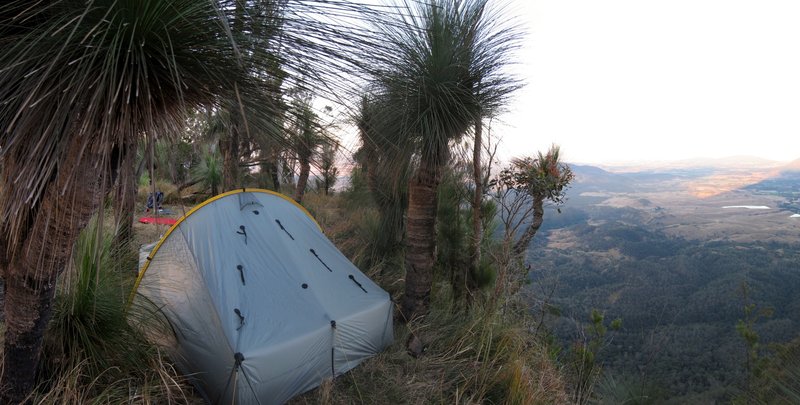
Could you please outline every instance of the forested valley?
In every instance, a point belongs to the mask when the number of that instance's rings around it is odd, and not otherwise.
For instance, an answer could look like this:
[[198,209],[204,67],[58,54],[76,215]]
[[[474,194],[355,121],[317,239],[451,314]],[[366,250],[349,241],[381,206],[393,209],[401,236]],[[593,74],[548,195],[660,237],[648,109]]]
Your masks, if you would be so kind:
[[[639,397],[642,403],[728,403],[745,392],[752,370],[748,370],[749,345],[737,329],[738,322],[750,322],[759,340],[758,356],[762,358],[782,352],[769,344],[789,343],[800,334],[800,246],[791,204],[794,190],[789,184],[791,172],[706,201],[685,194],[686,186],[710,171],[621,174],[604,173],[597,168],[577,167],[577,180],[564,207],[549,212],[543,235],[535,241],[529,257],[533,267],[531,280],[532,304],[551,327],[555,338],[566,349],[587,339],[586,327],[591,309],[597,309],[609,319],[622,318],[622,327],[607,334],[598,354],[606,375],[600,389]],[[781,212],[776,215],[787,224],[769,229],[771,217],[752,210],[722,210],[723,205],[731,198],[746,201],[774,201]],[[659,186],[672,188],[674,194],[667,197]],[[627,200],[610,204],[609,199],[623,197]],[[742,222],[751,226],[735,227],[729,224]],[[688,204],[700,207],[686,213]],[[758,238],[762,232],[771,233],[770,237]],[[673,232],[681,226],[689,230]]]

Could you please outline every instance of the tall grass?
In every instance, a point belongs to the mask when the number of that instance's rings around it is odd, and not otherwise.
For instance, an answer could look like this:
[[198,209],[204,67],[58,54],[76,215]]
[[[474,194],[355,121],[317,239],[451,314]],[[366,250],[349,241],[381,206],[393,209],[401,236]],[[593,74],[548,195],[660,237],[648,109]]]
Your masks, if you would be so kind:
[[800,404],[800,337],[784,344],[776,344],[771,346],[772,354],[764,358],[764,365],[757,375],[753,377],[755,382],[749,389],[734,399],[733,404],[779,405]]
[[[462,301],[454,300],[452,287],[446,275],[441,274],[433,289],[430,314],[407,324],[395,323],[395,342],[383,352],[342,376],[290,402],[294,404],[346,404],[369,403],[424,404],[452,403],[465,404],[565,404],[569,402],[561,371],[555,364],[545,344],[534,333],[534,323],[524,305],[513,298],[498,300],[493,298],[490,292],[477,292],[470,306],[465,306]],[[377,223],[377,213],[367,204],[352,204],[367,198],[342,192],[339,196],[309,200],[317,213],[323,213],[321,223],[327,234],[349,258],[373,253],[369,250],[369,241],[380,228]],[[402,293],[403,263],[387,259],[364,270],[398,301]],[[417,339],[425,348],[420,356],[412,357],[407,350],[407,341]]]
[[[351,174],[351,186],[336,196],[317,195],[312,198],[304,200],[304,204],[313,214],[324,229],[326,234],[345,255],[368,275],[380,277],[390,284],[402,277],[402,257],[401,242],[397,236],[402,230],[403,212],[400,201],[390,207],[385,207],[382,215],[367,186],[364,174],[358,169]],[[384,289],[391,292],[395,290],[385,284]]]
[[62,277],[57,293],[53,317],[45,337],[45,344],[42,356],[41,381],[34,395],[34,403],[79,403],[187,403],[192,390],[165,359],[158,347],[148,342],[145,336],[148,330],[165,327],[152,309],[145,306],[133,307],[126,312],[125,302],[137,264],[136,252],[129,245],[113,246],[113,232],[109,229],[100,229],[96,218],[80,234],[73,253],[73,265]]
[[[530,332],[525,323],[515,316],[504,316],[502,312],[484,302],[472,305],[467,311],[455,311],[447,283],[441,283],[434,294],[430,313],[425,320],[396,326],[395,343],[382,353],[332,382],[330,387],[314,391],[292,401],[293,404],[346,404],[359,403],[434,404],[564,404],[569,403],[560,371],[555,367],[546,350]],[[427,347],[422,356],[415,358],[407,354],[406,343],[414,335]]]

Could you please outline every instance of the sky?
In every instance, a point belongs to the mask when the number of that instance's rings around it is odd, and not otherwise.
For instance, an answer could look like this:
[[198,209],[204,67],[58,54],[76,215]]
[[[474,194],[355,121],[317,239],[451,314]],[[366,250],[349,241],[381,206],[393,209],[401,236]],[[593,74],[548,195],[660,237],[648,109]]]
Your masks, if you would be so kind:
[[527,32],[515,71],[527,84],[510,103],[507,112],[492,123],[492,134],[503,137],[499,152],[502,158],[530,155],[555,143],[561,146],[565,161],[577,163],[607,163],[675,160],[703,157],[713,158],[748,155],[788,162],[800,157],[800,0],[510,0],[508,14],[516,16]]

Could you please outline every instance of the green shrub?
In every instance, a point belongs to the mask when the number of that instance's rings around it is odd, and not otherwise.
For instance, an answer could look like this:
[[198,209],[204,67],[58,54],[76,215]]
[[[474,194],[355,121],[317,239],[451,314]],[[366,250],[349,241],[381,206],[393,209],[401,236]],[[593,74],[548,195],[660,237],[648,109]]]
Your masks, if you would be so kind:
[[107,230],[100,233],[97,219],[93,219],[82,232],[75,246],[73,264],[63,275],[57,291],[53,317],[46,333],[40,374],[51,378],[42,381],[35,397],[35,403],[164,403],[186,398],[192,392],[162,355],[158,347],[147,341],[144,333],[167,326],[156,315],[157,311],[144,305],[127,308],[126,301],[138,261],[136,252],[128,245],[114,246],[112,240],[113,234]]

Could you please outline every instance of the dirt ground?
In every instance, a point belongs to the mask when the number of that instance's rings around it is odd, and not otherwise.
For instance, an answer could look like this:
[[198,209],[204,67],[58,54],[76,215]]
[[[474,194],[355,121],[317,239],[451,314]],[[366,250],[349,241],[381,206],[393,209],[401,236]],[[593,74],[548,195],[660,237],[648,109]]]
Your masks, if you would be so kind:
[[[134,240],[137,246],[157,242],[166,232],[170,227],[170,225],[148,224],[140,223],[139,219],[146,216],[151,217],[156,216],[151,213],[146,213],[142,210],[137,210],[134,220]],[[162,208],[166,209],[165,213],[160,213],[157,217],[164,218],[171,218],[176,220],[180,218],[184,215],[184,209],[187,213],[191,207],[185,207],[170,205],[166,205]]]

